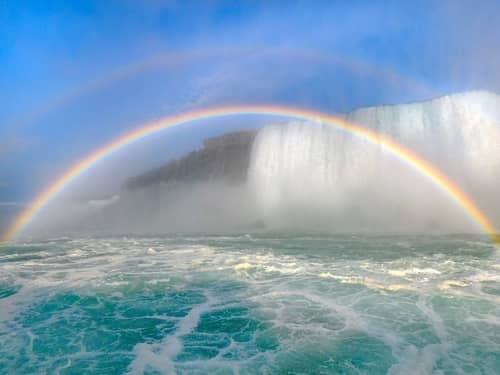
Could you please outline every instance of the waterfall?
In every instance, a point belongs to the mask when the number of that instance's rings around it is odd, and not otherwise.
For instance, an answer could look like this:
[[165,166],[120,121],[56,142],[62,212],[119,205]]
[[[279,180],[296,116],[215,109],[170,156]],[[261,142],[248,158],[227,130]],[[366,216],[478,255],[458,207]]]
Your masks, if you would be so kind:
[[[380,147],[350,133],[316,122],[292,122],[284,125],[268,125],[259,130],[253,145],[248,174],[248,181],[262,219],[270,226],[290,226],[345,231],[474,231],[478,230],[460,207],[426,177]],[[494,219],[500,220],[497,198],[500,179],[500,98],[496,95],[480,91],[440,98],[427,102],[360,109],[344,116],[349,121],[366,126],[380,134],[391,138],[429,161],[455,181]]]

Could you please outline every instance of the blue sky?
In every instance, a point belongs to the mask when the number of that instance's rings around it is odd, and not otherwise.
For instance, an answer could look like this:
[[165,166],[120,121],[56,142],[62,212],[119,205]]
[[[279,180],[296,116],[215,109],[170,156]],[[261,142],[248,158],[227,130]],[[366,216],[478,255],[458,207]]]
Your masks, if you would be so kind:
[[[0,3],[0,202],[0,212],[15,210],[75,161],[112,138],[142,122],[181,111],[210,106],[240,103],[285,104],[335,113],[361,106],[412,101],[462,90],[484,89],[500,92],[500,44],[500,6],[498,1],[266,1],[130,1],[31,1],[5,0]],[[229,124],[203,128],[192,126],[156,142],[149,152],[136,151],[138,157],[128,158],[137,165],[155,165],[196,145],[202,137],[228,129]],[[169,64],[153,64],[161,58]],[[251,126],[250,120],[235,125]]]

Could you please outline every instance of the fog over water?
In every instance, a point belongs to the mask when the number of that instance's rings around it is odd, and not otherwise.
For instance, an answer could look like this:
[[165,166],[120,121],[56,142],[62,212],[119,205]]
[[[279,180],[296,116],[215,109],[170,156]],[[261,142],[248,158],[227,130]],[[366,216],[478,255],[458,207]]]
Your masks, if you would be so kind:
[[[159,182],[134,190],[120,186],[87,199],[75,201],[69,193],[57,199],[36,218],[27,235],[50,236],[76,233],[92,234],[198,232],[238,232],[270,230],[388,233],[421,233],[480,232],[480,228],[452,198],[424,175],[385,150],[354,135],[317,122],[290,120],[285,124],[271,121],[258,129],[252,144],[245,180],[229,182],[212,175],[198,180],[194,175],[191,182],[181,181]],[[493,93],[477,91],[442,97],[426,102],[359,109],[342,116],[348,121],[366,126],[380,134],[389,137],[424,158],[457,183],[496,224],[500,225],[500,205],[496,199],[500,176],[500,97]],[[234,163],[231,158],[221,153],[218,163]],[[77,183],[92,184],[92,173]],[[113,172],[107,177],[113,182]]]

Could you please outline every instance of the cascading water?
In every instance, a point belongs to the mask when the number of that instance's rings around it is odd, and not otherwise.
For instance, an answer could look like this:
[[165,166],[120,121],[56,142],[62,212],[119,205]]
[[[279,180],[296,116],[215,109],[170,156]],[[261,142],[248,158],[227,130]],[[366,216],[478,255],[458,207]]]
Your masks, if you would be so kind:
[[[428,180],[381,148],[349,133],[317,123],[294,122],[284,125],[273,125],[262,128],[255,139],[249,170],[249,181],[262,217],[267,225],[290,225],[352,231],[473,231],[478,230],[451,200]],[[484,207],[490,207],[495,195],[495,187],[500,178],[500,129],[494,125],[500,118],[498,96],[481,92],[475,92],[440,98],[430,102],[369,108],[354,111],[344,116],[348,121],[366,126],[385,136],[389,137],[425,158],[454,180]],[[479,189],[470,181],[480,181]],[[454,151],[458,148],[465,151],[457,155]]]

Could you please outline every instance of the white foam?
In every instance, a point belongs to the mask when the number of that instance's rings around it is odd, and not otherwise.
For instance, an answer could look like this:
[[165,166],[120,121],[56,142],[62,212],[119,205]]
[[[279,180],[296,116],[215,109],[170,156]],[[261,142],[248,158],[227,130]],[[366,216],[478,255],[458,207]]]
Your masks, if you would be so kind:
[[420,375],[439,374],[442,372],[433,372],[433,369],[439,356],[441,349],[441,344],[434,344],[432,345],[428,345],[421,349],[419,349],[412,345],[408,346],[403,353],[402,357],[398,363],[390,367],[388,374],[391,375],[406,375],[410,374],[415,375]]
[[160,343],[149,344],[145,343],[137,344],[134,348],[135,357],[128,369],[128,374],[135,375],[143,374],[148,368],[152,368],[163,374],[176,374],[174,362],[177,355],[181,352],[183,347],[182,340],[182,336],[192,332],[197,326],[201,316],[204,312],[209,310],[213,302],[208,295],[205,295],[207,301],[197,306],[193,307],[187,315],[180,320],[173,335],[168,336]]
[[320,273],[319,276],[321,278],[328,278],[338,280],[342,283],[351,284],[357,284],[365,286],[368,288],[373,289],[385,290],[387,291],[416,290],[413,286],[406,284],[386,284],[370,278],[365,277],[353,276],[343,276],[333,275],[327,271],[326,273]]
[[441,272],[435,269],[431,268],[423,268],[411,267],[413,268],[403,269],[393,269],[388,271],[389,274],[393,276],[398,276],[403,277],[409,275],[422,275],[420,274],[429,275],[437,275],[441,274]]
[[255,267],[251,264],[246,262],[242,262],[244,263],[240,263],[233,266],[233,269],[237,271],[240,270],[245,270]]
[[68,254],[69,257],[80,257],[85,255],[85,254],[81,249],[77,249],[73,251]]
[[465,287],[469,285],[469,284],[463,281],[459,280],[447,280],[439,284],[438,288],[441,290],[447,290],[451,287]]

